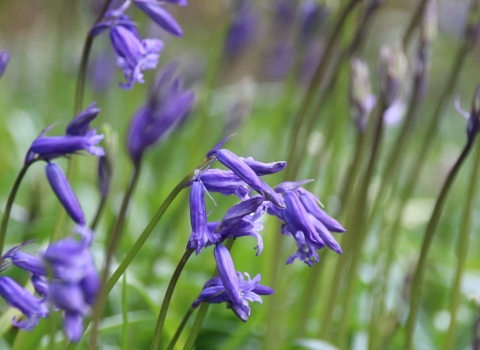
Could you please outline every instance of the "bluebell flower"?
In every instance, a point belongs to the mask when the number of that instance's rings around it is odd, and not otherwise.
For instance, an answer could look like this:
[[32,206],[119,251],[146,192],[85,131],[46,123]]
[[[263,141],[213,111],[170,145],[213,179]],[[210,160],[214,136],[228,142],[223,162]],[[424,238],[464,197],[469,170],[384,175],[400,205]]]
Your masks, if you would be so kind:
[[273,204],[283,208],[285,205],[282,198],[275,193],[266,183],[262,181],[252,168],[249,167],[246,162],[227,149],[215,149],[219,146],[217,145],[214,149],[206,155],[214,155],[219,162],[231,170],[242,180],[260,194],[273,203]]
[[230,227],[220,230],[218,230],[220,222],[212,222],[208,223],[208,227],[211,232],[218,232],[219,237],[217,241],[218,245],[219,244],[223,243],[226,239],[231,238],[237,238],[247,236],[253,236],[257,241],[257,245],[253,248],[258,251],[256,254],[257,256],[261,254],[263,250],[263,237],[257,232],[263,230],[263,224],[261,220],[252,216],[246,216],[241,219],[236,226]]
[[207,225],[207,218],[205,200],[205,189],[202,183],[198,180],[194,181],[191,187],[190,196],[190,216],[192,231],[189,241],[187,245],[187,249],[195,249],[197,254],[201,253],[201,249],[217,242],[219,235],[216,233],[210,231]]
[[305,180],[296,182],[285,182],[275,187],[275,191],[283,194],[286,204],[286,209],[282,209],[272,206],[266,210],[271,215],[277,216],[284,224],[282,226],[282,234],[291,236],[295,239],[298,249],[296,253],[289,257],[287,264],[291,263],[296,259],[303,261],[310,266],[319,261],[317,250],[327,246],[338,254],[342,254],[342,249],[331,233],[332,232],[345,232],[345,229],[336,220],[332,218],[319,207],[320,200],[314,195],[299,186],[312,180]]
[[[246,183],[237,176],[236,174],[229,170],[226,171],[218,169],[207,169],[207,170],[200,172],[198,176],[200,180],[204,185],[208,192],[213,192],[220,193],[225,196],[235,195],[241,199],[246,199],[250,195],[251,191]],[[186,187],[190,186],[192,184],[190,182]]]
[[218,226],[216,230],[223,230],[234,227],[240,223],[243,218],[249,215],[254,213],[254,221],[261,216],[267,209],[271,202],[266,201],[265,198],[259,195],[255,196],[242,202],[233,206],[227,210],[227,212]]
[[157,39],[143,39],[138,35],[138,31],[133,29],[131,25],[126,25],[122,24],[111,27],[110,35],[112,46],[116,56],[116,62],[119,68],[123,71],[126,83],[120,83],[120,87],[124,89],[132,89],[134,82],[144,83],[144,79],[142,71],[156,68],[161,51],[163,47],[163,43]]
[[96,106],[96,102],[92,102],[86,109],[75,116],[72,120],[67,126],[66,131],[66,135],[71,136],[83,136],[87,135],[90,130],[90,124],[97,116],[101,110]]
[[268,163],[264,163],[256,161],[251,157],[244,158],[240,157],[240,159],[244,161],[258,176],[262,176],[269,175],[277,173],[281,171],[285,168],[287,164],[285,161],[281,161]]
[[214,250],[215,257],[219,271],[219,276],[211,279],[205,284],[201,293],[197,299],[193,302],[192,307],[196,309],[202,302],[215,303],[227,302],[227,307],[231,309],[245,323],[250,315],[251,310],[248,303],[250,301],[262,302],[260,295],[270,295],[274,292],[271,288],[258,284],[261,278],[260,274],[251,280],[249,275],[245,273],[246,280],[242,273],[236,272],[228,249],[221,245],[217,245]]
[[61,168],[55,163],[52,162],[47,164],[45,169],[47,178],[53,191],[56,195],[62,205],[75,223],[81,225],[85,225],[86,223],[84,214],[82,209],[68,181]]
[[[156,23],[162,28],[172,34],[176,36],[183,36],[183,32],[180,26],[174,18],[161,6],[161,2],[154,1],[150,0],[133,0],[133,3],[152,19]],[[186,1],[181,1],[181,5],[186,5]],[[175,1],[169,1],[179,3],[179,0]]]
[[0,77],[2,76],[8,64],[10,58],[10,54],[9,51],[5,50],[1,51],[0,52]]
[[156,143],[161,141],[174,130],[179,127],[189,114],[194,102],[194,95],[192,91],[182,89],[182,82],[180,78],[175,76],[175,65],[171,64],[166,66],[159,74],[156,81],[151,90],[148,102],[136,112],[130,125],[127,140],[127,147],[131,158],[134,164],[138,165],[146,149]]
[[[50,244],[45,251],[38,257],[25,253],[17,251],[9,256],[13,264],[31,273],[31,280],[37,293],[47,300],[53,302],[54,306],[64,311],[64,327],[67,337],[74,342],[79,341],[83,333],[83,320],[95,302],[100,286],[100,281],[94,263],[90,248],[94,233],[87,226],[75,226],[75,232],[81,236],[80,240],[70,237]],[[49,271],[53,273],[49,277]]]
[[239,8],[236,12],[228,30],[225,45],[225,52],[229,58],[234,58],[245,51],[255,40],[258,26],[258,16],[249,0],[240,0]]
[[10,278],[5,276],[0,276],[0,296],[12,307],[19,309],[28,319],[18,321],[15,316],[12,321],[13,325],[21,329],[31,332],[39,322],[40,318],[47,318],[49,314],[47,305],[45,304],[43,300],[36,297],[29,292]]

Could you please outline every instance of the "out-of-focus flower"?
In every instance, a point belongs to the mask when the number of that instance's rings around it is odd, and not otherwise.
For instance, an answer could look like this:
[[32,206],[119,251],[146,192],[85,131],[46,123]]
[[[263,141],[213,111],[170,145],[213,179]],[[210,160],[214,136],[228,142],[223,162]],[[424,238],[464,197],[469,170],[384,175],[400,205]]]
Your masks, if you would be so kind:
[[3,50],[4,51],[0,51],[0,77],[2,76],[5,70],[10,58],[10,54],[9,51]]
[[21,329],[31,332],[39,322],[40,318],[47,318],[49,315],[47,306],[44,300],[37,298],[9,277],[4,276],[0,276],[0,296],[11,306],[20,310],[28,319],[18,321],[15,316],[12,321],[13,325]]
[[82,209],[68,181],[61,168],[57,164],[52,162],[47,164],[45,169],[47,178],[53,191],[57,197],[64,208],[75,223],[81,225],[86,225],[85,217]]
[[241,273],[236,272],[228,249],[221,245],[217,245],[214,250],[215,259],[216,259],[219,272],[219,276],[211,279],[205,284],[200,295],[191,306],[197,308],[202,302],[215,303],[219,303],[226,302],[228,307],[243,321],[247,321],[251,311],[248,302],[252,301],[262,302],[260,295],[270,295],[274,292],[271,288],[259,284],[261,277],[260,273],[252,280],[248,274],[245,274],[247,280]]
[[296,52],[294,47],[290,41],[284,39],[280,39],[274,43],[269,50],[265,65],[265,68],[267,76],[272,79],[283,79],[286,75],[290,69],[294,61],[295,56]]
[[[133,3],[139,8],[161,27],[170,33],[176,36],[183,36],[183,32],[180,26],[174,18],[161,6],[161,2],[144,0],[133,0]],[[182,6],[188,5],[186,1],[173,1],[168,2],[176,3]]]
[[130,125],[127,141],[127,147],[131,158],[135,165],[139,164],[144,152],[146,148],[160,141],[179,126],[186,118],[189,114],[193,105],[195,96],[193,92],[182,89],[182,80],[174,75],[176,66],[171,64],[165,67],[160,73],[150,93],[149,99],[145,105],[139,108],[134,117]]
[[190,215],[192,231],[189,241],[187,245],[187,249],[195,249],[197,254],[199,254],[203,248],[217,242],[219,235],[216,233],[210,231],[207,225],[207,220],[205,200],[205,189],[202,183],[198,179],[191,185],[190,200]]
[[132,30],[132,26],[120,25],[115,25],[110,32],[110,36],[112,44],[116,57],[116,61],[119,68],[123,71],[127,83],[120,83],[120,87],[130,90],[135,82],[144,83],[144,79],[142,71],[156,68],[161,51],[163,47],[163,43],[157,39],[142,39],[136,30]]
[[379,77],[380,91],[383,97],[383,101],[387,108],[398,98],[402,81],[403,81],[407,66],[406,58],[403,50],[399,46],[392,48],[385,46],[381,49],[379,61]]
[[363,132],[366,128],[368,118],[376,103],[376,97],[371,92],[371,88],[369,75],[369,71],[367,63],[354,57],[351,61],[351,78],[349,88],[350,108],[353,119],[358,129]]
[[254,41],[256,37],[258,22],[257,14],[253,8],[253,6],[249,0],[239,0],[238,4],[238,8],[231,22],[227,35],[225,43],[225,52],[228,58],[235,58],[245,51]]

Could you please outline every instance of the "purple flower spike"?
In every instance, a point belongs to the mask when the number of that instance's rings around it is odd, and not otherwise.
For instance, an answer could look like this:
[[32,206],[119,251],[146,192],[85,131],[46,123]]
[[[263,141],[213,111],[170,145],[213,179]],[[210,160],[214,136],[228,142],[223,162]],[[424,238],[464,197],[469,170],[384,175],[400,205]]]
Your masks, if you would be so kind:
[[170,33],[176,36],[183,36],[183,32],[181,28],[174,18],[164,9],[157,3],[153,1],[149,2],[144,0],[133,0],[134,4],[139,8],[161,27]]
[[229,250],[225,246],[221,245],[216,245],[214,249],[214,254],[217,265],[219,271],[219,275],[223,285],[228,295],[230,300],[235,304],[241,303],[241,297],[239,283],[231,256]]
[[38,323],[41,317],[46,318],[48,317],[48,309],[45,303],[41,300],[37,298],[9,277],[1,276],[0,279],[0,296],[4,298],[9,305],[20,310],[28,319],[26,320],[17,321],[15,316],[11,323],[15,326],[21,329],[31,332]]
[[110,36],[112,44],[116,57],[117,66],[123,71],[127,84],[120,83],[120,87],[124,89],[132,89],[134,82],[144,83],[143,70],[148,70],[156,68],[160,53],[163,47],[163,43],[157,39],[147,39],[143,40],[139,37],[137,32],[130,29],[123,25],[117,25],[111,29]]
[[175,77],[172,69],[173,65],[167,65],[159,74],[151,92],[150,97],[146,105],[141,107],[136,113],[130,125],[127,141],[127,145],[130,156],[134,164],[138,165],[146,149],[156,143],[159,142],[181,125],[188,116],[193,106],[195,97],[191,91],[182,89],[180,78]]
[[85,225],[86,223],[84,214],[78,201],[68,181],[60,167],[55,163],[48,163],[46,167],[46,175],[52,189],[63,206],[74,222],[80,225]]
[[10,54],[9,51],[3,50],[5,51],[0,51],[0,77],[2,76],[5,70],[10,58]]
[[269,204],[270,203],[266,202],[264,197],[257,195],[238,204],[230,208],[225,215],[216,230],[223,230],[228,228],[235,227],[245,217],[253,213],[256,213],[255,217],[260,217],[266,210]]
[[187,249],[196,249],[197,256],[205,246],[216,243],[218,239],[218,234],[212,233],[207,226],[207,222],[205,202],[204,193],[205,193],[205,189],[203,185],[200,181],[195,181],[191,187],[190,198],[190,213],[192,232],[189,241],[187,245]]
[[93,155],[100,156],[104,156],[104,149],[96,145],[103,139],[104,135],[96,135],[96,129],[93,129],[83,136],[62,136],[46,137],[42,135],[34,140],[27,155],[26,161],[32,160],[35,154],[46,160],[51,160],[51,159],[76,153],[80,151],[85,150]]
[[96,103],[93,102],[83,111],[73,118],[71,122],[68,125],[66,129],[66,135],[73,136],[85,136],[90,130],[90,124],[92,120],[96,118],[96,116],[100,113],[100,109],[96,107]]
[[284,161],[275,162],[269,163],[264,163],[256,161],[251,157],[247,157],[249,158],[239,158],[241,159],[259,176],[274,174],[281,171],[286,167],[287,163]]

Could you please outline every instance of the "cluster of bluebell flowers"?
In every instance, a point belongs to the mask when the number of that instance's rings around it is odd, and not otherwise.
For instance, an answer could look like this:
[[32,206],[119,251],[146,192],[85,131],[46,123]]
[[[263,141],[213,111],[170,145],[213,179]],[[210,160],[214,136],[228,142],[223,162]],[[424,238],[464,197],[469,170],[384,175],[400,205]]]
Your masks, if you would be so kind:
[[[259,275],[252,279],[247,275],[236,271],[228,249],[222,244],[228,238],[251,236],[257,240],[256,250],[258,256],[264,248],[262,236],[258,233],[263,229],[262,216],[266,213],[276,216],[283,222],[282,233],[291,236],[295,239],[298,249],[287,261],[288,265],[298,258],[310,266],[319,260],[317,251],[326,246],[339,254],[343,251],[330,232],[345,232],[344,228],[319,207],[320,201],[316,196],[300,187],[311,180],[295,182],[284,182],[272,189],[261,177],[282,171],[287,166],[285,161],[266,163],[256,161],[252,158],[242,158],[222,147],[228,138],[213,148],[207,155],[213,160],[217,160],[229,170],[210,169],[211,164],[205,169],[197,172],[187,186],[191,186],[190,197],[190,212],[192,232],[186,249],[195,249],[197,254],[210,245],[215,245],[214,254],[218,266],[219,276],[213,278],[205,284],[201,293],[191,306],[195,308],[203,302],[214,303],[226,303],[242,321],[247,321],[250,312],[249,301],[262,302],[260,295],[268,295],[274,293],[271,288],[259,284],[261,276]],[[205,192],[217,192],[226,196],[235,195],[242,201],[228,209],[221,222],[208,222],[205,200]]]
[[124,89],[131,89],[135,83],[144,83],[143,71],[154,69],[157,67],[159,57],[164,45],[162,41],[158,39],[142,39],[137,29],[136,25],[125,12],[129,8],[132,3],[153,20],[157,24],[162,28],[171,34],[177,36],[183,36],[183,32],[180,26],[177,22],[164,8],[165,3],[173,3],[182,6],[187,6],[187,0],[165,0],[161,1],[149,0],[127,0],[118,9],[110,9],[105,15],[102,21],[93,26],[91,30],[91,35],[95,36],[106,30],[110,30],[110,37],[112,45],[116,58],[117,65],[123,72],[127,83],[120,83],[120,87]]
[[30,273],[31,281],[37,297],[9,277],[0,276],[0,294],[9,305],[20,310],[26,318],[21,320],[13,319],[13,325],[31,332],[41,319],[49,316],[49,306],[51,305],[57,310],[63,310],[64,327],[67,337],[72,341],[79,341],[83,333],[83,320],[93,305],[100,287],[100,283],[90,248],[93,240],[93,232],[88,228],[83,211],[65,175],[59,166],[51,160],[85,151],[98,156],[104,156],[104,150],[96,144],[104,137],[96,134],[96,129],[91,129],[90,124],[100,111],[93,102],[88,108],[77,115],[68,125],[64,136],[44,136],[49,128],[43,131],[33,142],[25,159],[26,163],[39,160],[46,161],[46,176],[53,191],[75,224],[74,234],[51,244],[42,252],[37,255],[33,255],[20,251],[21,246],[13,248],[2,257],[2,268],[6,268],[8,260],[14,265]]

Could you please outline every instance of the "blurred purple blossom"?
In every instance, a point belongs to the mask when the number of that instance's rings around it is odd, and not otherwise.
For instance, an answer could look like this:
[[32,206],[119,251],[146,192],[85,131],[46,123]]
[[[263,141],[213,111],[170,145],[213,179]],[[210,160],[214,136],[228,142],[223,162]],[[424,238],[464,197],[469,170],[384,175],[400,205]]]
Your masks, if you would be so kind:
[[227,33],[225,44],[225,52],[228,58],[233,59],[237,57],[242,53],[255,41],[258,29],[258,23],[259,19],[257,13],[253,7],[253,4],[248,0],[237,0],[237,7]]
[[10,54],[9,51],[5,50],[1,51],[0,52],[0,77],[2,76],[6,68],[10,58]]

